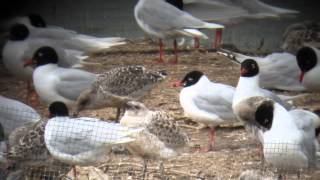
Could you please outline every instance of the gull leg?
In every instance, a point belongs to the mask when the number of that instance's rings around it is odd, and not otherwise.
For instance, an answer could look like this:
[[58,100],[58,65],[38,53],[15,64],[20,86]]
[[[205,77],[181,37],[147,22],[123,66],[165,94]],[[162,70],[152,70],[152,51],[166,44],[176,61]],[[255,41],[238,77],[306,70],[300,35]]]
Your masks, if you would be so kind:
[[198,37],[194,37],[194,47],[195,49],[199,49],[200,47],[200,39]]
[[215,49],[220,45],[222,38],[222,29],[216,29],[215,36],[214,44],[213,45],[214,50]]
[[118,123],[120,120],[121,112],[121,108],[118,107],[117,109],[116,120]]
[[164,45],[162,40],[160,37],[159,42],[159,61],[160,63],[164,63],[164,57],[163,59],[164,55],[164,50],[163,49]]
[[145,159],[143,159],[143,165],[142,174],[142,178],[140,179],[144,180],[146,175],[147,169],[147,160]]
[[203,153],[207,152],[212,151],[215,144],[215,127],[210,127],[209,136],[209,142],[208,146],[201,149],[200,152],[204,152]]
[[74,166],[72,167],[74,175],[74,179],[77,180],[77,176],[76,167]]
[[173,43],[174,45],[174,54],[175,56],[174,61],[172,61],[173,64],[177,64],[178,60],[178,54],[177,49],[178,49],[177,45],[177,41],[175,38]]
[[163,179],[167,179],[165,177],[165,173],[164,169],[163,162],[161,159],[159,163],[159,168],[160,178]]

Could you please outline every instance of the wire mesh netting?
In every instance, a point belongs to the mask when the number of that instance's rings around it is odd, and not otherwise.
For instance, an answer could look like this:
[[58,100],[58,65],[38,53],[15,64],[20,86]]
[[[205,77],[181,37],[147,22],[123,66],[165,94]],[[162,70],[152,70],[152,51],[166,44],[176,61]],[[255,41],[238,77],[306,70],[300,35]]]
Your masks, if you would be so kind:
[[14,130],[19,127],[25,126],[29,124],[30,123],[34,123],[40,120],[40,115],[34,110],[30,107],[26,105],[24,106],[13,106],[10,104],[6,104],[0,103],[0,115],[1,113],[0,121],[2,128],[3,133],[6,138],[8,138],[9,134]]
[[[17,165],[13,166],[8,174],[11,177],[20,175],[25,179],[32,179],[36,180],[45,179],[74,179],[75,175],[79,179],[161,179],[165,178],[174,179],[224,179],[226,174],[236,170],[241,172],[247,169],[251,169],[260,170],[262,175],[275,177],[279,174],[289,174],[289,179],[297,179],[297,173],[301,179],[306,179],[315,169],[308,166],[291,166],[297,164],[302,161],[296,158],[301,154],[301,148],[297,144],[283,143],[265,144],[263,148],[266,165],[261,169],[262,165],[259,157],[254,156],[256,149],[249,144],[245,144],[237,146],[227,143],[219,146],[213,152],[201,154],[192,151],[192,145],[188,146],[189,150],[176,157],[163,160],[137,156],[126,149],[126,145],[134,140],[135,135],[144,131],[138,128],[134,129],[122,126],[118,124],[107,122],[92,118],[78,118],[58,117],[44,122],[43,141],[50,153],[49,160],[37,165],[36,161],[21,166]],[[190,144],[205,144],[207,136],[207,132],[195,133],[186,129],[181,129],[185,132],[192,138]],[[24,112],[20,109],[6,109],[6,111],[16,115],[17,119],[24,119],[33,118],[32,114]],[[220,137],[226,138],[230,132],[219,132],[218,142],[224,141]],[[116,148],[118,152],[115,152],[115,145],[120,145],[124,148]],[[231,179],[238,179],[239,172],[236,176],[232,176]],[[24,160],[20,160],[15,164],[23,164]],[[246,134],[242,132],[236,136],[238,137]],[[2,121],[1,124],[8,123],[12,123],[7,121]],[[30,126],[30,121],[26,127],[38,127],[36,126]],[[253,158],[242,159],[242,156]],[[18,136],[23,139],[28,136]],[[74,173],[73,165],[76,165]],[[31,133],[32,137],[36,134]],[[276,165],[273,164],[276,159]]]
[[274,173],[283,174],[296,174],[299,176],[302,174],[306,174],[310,173],[315,170],[317,170],[317,161],[315,148],[313,147],[308,148],[304,144],[279,142],[280,143],[265,143],[263,148],[264,158],[265,163],[263,168],[269,168],[267,169],[276,172]]

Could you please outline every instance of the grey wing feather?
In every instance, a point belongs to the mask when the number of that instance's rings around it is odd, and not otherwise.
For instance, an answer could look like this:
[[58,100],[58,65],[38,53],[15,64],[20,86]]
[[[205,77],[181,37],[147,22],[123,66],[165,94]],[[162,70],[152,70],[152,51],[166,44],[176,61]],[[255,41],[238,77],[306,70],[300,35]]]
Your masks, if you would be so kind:
[[64,72],[65,71],[61,71],[59,75],[61,81],[57,84],[56,89],[59,94],[64,97],[75,101],[81,93],[82,92],[90,87],[96,77],[96,75],[85,71],[74,69],[68,69],[68,71]]
[[69,99],[75,101],[76,101],[79,96],[82,92],[90,87],[92,83],[92,81],[74,81],[76,82],[70,81],[63,81],[65,82],[60,82],[56,87],[56,89],[59,94],[67,99]]
[[194,17],[187,13],[182,11],[167,3],[162,1],[154,1],[152,2],[145,2],[145,4],[141,8],[137,15],[139,19],[143,19],[146,23],[152,27],[152,28],[160,30],[174,30],[178,29],[178,30],[186,28],[201,28],[204,24],[204,22]]

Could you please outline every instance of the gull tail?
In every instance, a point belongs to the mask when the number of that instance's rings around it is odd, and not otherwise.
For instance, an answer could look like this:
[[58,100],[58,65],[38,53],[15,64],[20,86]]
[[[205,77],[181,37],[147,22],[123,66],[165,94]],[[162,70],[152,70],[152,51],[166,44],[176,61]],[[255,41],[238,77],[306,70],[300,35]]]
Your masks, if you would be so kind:
[[184,30],[179,30],[179,32],[187,36],[200,38],[203,39],[208,39],[208,37],[203,33],[198,30],[194,29],[182,29]]
[[78,46],[82,47],[81,50],[88,51],[97,51],[110,48],[110,47],[123,45],[126,44],[125,39],[121,38],[98,38],[82,36],[78,36],[73,39],[74,41],[75,39],[76,43],[79,43]]
[[238,64],[241,64],[244,60],[248,59],[252,59],[252,57],[238,53],[225,49],[219,49],[217,53],[221,55],[225,56],[232,60],[234,62]]
[[204,26],[200,27],[202,30],[202,28],[205,29],[223,29],[224,27],[224,26],[219,24],[213,23],[205,23]]

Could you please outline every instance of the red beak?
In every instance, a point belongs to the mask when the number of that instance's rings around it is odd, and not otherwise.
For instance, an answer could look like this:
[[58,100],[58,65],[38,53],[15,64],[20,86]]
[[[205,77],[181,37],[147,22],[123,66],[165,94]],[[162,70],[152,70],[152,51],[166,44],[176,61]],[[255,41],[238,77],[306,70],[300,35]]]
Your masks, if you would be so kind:
[[183,85],[184,84],[180,81],[178,81],[174,83],[173,86],[174,87],[182,87]]
[[304,72],[301,72],[299,79],[300,83],[302,83],[304,76]]
[[241,68],[240,73],[242,75],[243,75],[247,74],[247,70],[243,68]]
[[24,67],[31,66],[34,64],[34,63],[33,59],[28,59],[24,61]]

